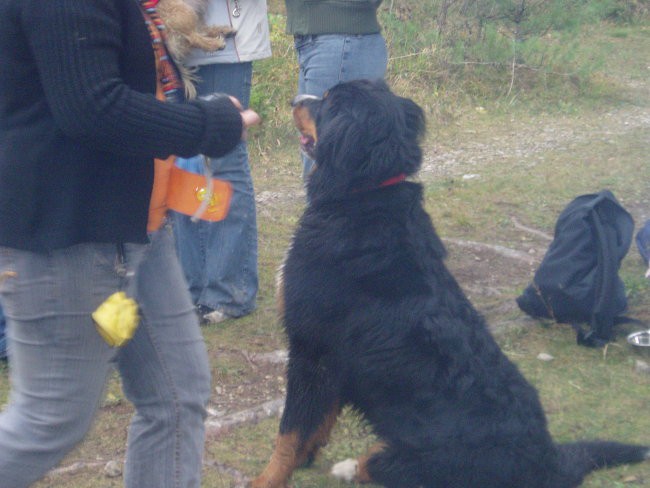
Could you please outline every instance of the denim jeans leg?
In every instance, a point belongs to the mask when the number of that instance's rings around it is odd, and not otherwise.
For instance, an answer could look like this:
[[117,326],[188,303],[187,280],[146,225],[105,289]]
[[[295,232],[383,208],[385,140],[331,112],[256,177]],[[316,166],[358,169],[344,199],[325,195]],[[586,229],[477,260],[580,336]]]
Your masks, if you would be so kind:
[[[243,140],[232,152],[221,158],[211,160],[213,176],[230,182],[234,190],[228,215],[223,221],[215,222],[200,221],[193,224],[188,216],[174,214],[174,225],[177,249],[194,303],[223,311],[229,316],[236,317],[248,314],[254,309],[258,287],[257,257],[258,253],[255,197],[246,144]],[[213,64],[199,67],[198,76],[202,79],[197,88],[200,96],[217,92],[230,94],[238,98],[246,108],[249,104],[252,70],[252,63],[235,63],[231,64]]]
[[176,251],[181,264],[193,304],[197,305],[201,304],[201,296],[205,287],[206,271],[206,239],[207,227],[204,221],[192,222],[191,217],[186,215],[171,211],[171,222],[172,220],[176,246]]
[[4,314],[2,309],[2,305],[0,301],[0,359],[5,359],[6,357],[7,344],[6,337],[6,322]]
[[8,333],[10,344],[10,375],[11,391],[8,405],[0,415],[0,485],[5,488],[24,488],[43,476],[53,467],[82,439],[89,428],[101,398],[115,350],[107,345],[95,329],[91,314],[105,299],[120,288],[120,279],[115,269],[117,250],[115,245],[101,244],[83,244],[45,254],[0,248],[0,272],[11,271],[12,275],[0,284],[5,315],[8,320]]
[[[387,66],[387,49],[383,35],[379,34],[355,35],[329,34],[310,36],[295,36],[295,45],[299,66],[298,93],[322,97],[326,90],[339,83],[356,79],[379,79],[384,78]],[[309,158],[303,155],[303,179],[305,182],[315,163]]]
[[171,229],[165,227],[152,234],[149,249],[137,270],[135,278],[128,291],[138,301],[141,318],[141,322],[132,340],[119,351],[117,361],[125,393],[136,409],[128,434],[127,458],[125,468],[125,487],[130,488],[199,488],[204,444],[206,407],[210,392],[210,377],[208,356],[193,305],[186,291],[183,273],[176,257]]
[[229,181],[233,186],[233,194],[228,215],[223,221],[207,224],[205,245],[206,253],[206,283],[200,302],[214,309],[220,309],[230,317],[238,317],[248,314],[254,309],[258,287],[257,258],[257,227],[254,191],[248,163],[247,151],[245,142],[241,142],[231,153],[222,158],[211,161],[214,176]]

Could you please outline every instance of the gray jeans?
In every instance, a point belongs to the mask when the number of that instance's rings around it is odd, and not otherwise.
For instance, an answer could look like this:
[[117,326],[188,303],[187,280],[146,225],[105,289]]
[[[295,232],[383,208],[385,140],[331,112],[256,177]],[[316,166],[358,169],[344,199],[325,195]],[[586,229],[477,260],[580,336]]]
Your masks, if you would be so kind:
[[[0,283],[2,301],[8,321],[9,357],[11,389],[9,403],[0,416],[0,483],[5,488],[26,488],[59,462],[85,435],[91,425],[113,363],[117,364],[126,396],[134,404],[136,411],[129,428],[125,472],[125,486],[131,488],[178,488],[199,487],[204,440],[205,407],[210,393],[210,380],[207,352],[181,270],[176,258],[170,229],[165,228],[151,235],[150,245],[126,245],[123,254],[112,244],[83,244],[45,254],[0,248],[0,273],[8,271],[16,274]],[[141,321],[133,339],[119,350],[109,347],[96,331],[90,315],[108,296],[123,289],[138,302]],[[119,272],[123,261],[127,272]]]

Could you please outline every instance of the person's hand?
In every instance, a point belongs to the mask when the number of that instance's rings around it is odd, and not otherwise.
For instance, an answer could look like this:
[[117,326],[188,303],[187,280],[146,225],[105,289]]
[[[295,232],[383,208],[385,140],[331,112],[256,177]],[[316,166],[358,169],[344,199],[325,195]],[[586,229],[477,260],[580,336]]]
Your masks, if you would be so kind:
[[256,112],[251,109],[244,109],[240,102],[237,98],[230,96],[230,99],[235,106],[238,110],[239,108],[242,119],[243,127],[242,136],[242,140],[246,140],[247,136],[247,129],[252,126],[259,125],[262,121],[260,116]]

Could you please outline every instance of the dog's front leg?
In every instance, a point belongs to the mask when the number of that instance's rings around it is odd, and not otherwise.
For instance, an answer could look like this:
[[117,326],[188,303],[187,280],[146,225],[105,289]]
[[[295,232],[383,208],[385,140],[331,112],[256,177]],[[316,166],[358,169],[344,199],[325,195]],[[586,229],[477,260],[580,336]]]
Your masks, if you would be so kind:
[[260,476],[251,482],[251,488],[285,488],[290,477],[295,469],[314,458],[319,448],[327,444],[329,436],[341,409],[332,378],[323,378],[323,369],[310,361],[305,362],[291,358],[289,363],[287,393],[284,410],[280,425],[280,430],[270,462]]
[[298,465],[297,460],[297,455],[300,448],[300,441],[298,433],[296,432],[289,434],[279,434],[276,440],[275,447],[270,460],[263,472],[249,484],[249,488],[286,488],[288,480],[295,469]]
[[273,452],[270,461],[260,476],[251,482],[250,488],[286,488],[293,471],[315,456],[319,448],[326,444],[340,410],[338,408],[328,415],[315,433],[304,441],[299,432],[295,431],[278,434]]

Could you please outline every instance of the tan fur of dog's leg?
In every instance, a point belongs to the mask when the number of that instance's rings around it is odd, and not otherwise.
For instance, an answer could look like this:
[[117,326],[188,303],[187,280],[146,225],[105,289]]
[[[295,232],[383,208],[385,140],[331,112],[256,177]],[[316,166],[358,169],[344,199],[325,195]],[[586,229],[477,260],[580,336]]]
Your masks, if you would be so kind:
[[262,473],[248,485],[251,488],[286,488],[288,480],[295,469],[298,466],[296,460],[300,444],[299,434],[296,431],[288,434],[278,435],[270,461]]
[[165,24],[166,28],[181,35],[186,36],[195,31],[198,27],[200,23],[199,15],[186,4],[173,2],[159,2],[157,9],[159,14]]
[[224,38],[233,37],[237,33],[236,29],[226,25],[212,25],[208,26],[203,26],[202,31],[207,37],[219,37]]
[[168,46],[171,54],[177,62],[182,63],[193,46],[211,52],[225,48],[225,38],[233,35],[237,32],[229,25],[217,26],[206,26],[203,21],[203,15],[207,4],[191,5],[179,0],[161,0],[158,5],[158,11],[167,28]]
[[298,466],[302,465],[310,458],[314,458],[322,447],[326,446],[329,441],[331,432],[336,422],[341,411],[341,408],[337,405],[326,417],[315,433],[306,441],[301,451],[298,460]]
[[226,46],[225,38],[221,36],[213,37],[209,37],[199,32],[193,32],[186,37],[190,47],[196,47],[208,52],[213,52],[222,49]]
[[385,444],[381,443],[377,443],[371,447],[365,455],[361,456],[357,459],[358,462],[357,473],[354,481],[357,483],[370,483],[373,481],[368,471],[368,462],[373,455],[384,450]]
[[326,417],[315,433],[305,442],[301,442],[299,432],[293,432],[278,435],[273,453],[269,462],[262,474],[249,484],[249,488],[286,488],[288,481],[295,469],[302,465],[309,457],[315,455],[319,448],[327,444],[332,429],[340,412],[338,405]]

